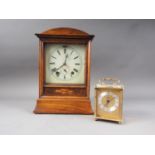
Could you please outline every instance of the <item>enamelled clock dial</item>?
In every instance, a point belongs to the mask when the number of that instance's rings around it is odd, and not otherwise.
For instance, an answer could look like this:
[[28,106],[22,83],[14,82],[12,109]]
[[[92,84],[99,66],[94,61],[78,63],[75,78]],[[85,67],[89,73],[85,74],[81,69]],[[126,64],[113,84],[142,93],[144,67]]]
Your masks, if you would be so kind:
[[77,84],[83,84],[85,79],[85,58],[86,52],[85,54],[86,48],[86,46],[84,45],[68,45],[62,44],[58,45],[54,44],[53,45],[47,44],[46,47],[46,82],[49,83],[57,83],[72,84],[76,83]]
[[65,81],[68,80],[70,80],[79,74],[81,70],[81,66],[82,64],[80,56],[76,50],[70,47],[66,46],[62,46],[54,51],[51,55],[49,62],[51,73],[52,74],[57,78]]

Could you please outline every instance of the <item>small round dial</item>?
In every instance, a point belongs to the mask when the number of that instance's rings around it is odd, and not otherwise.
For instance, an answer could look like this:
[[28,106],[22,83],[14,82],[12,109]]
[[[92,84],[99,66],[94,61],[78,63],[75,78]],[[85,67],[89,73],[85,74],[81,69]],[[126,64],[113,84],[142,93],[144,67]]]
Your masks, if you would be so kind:
[[57,78],[64,81],[69,80],[73,78],[79,74],[81,69],[81,60],[80,56],[77,51],[72,48],[69,46],[62,46],[54,51],[51,55],[49,61],[50,68],[51,72],[51,74],[55,76],[55,78]]
[[119,97],[115,94],[111,92],[102,92],[98,97],[98,102],[99,106],[103,111],[108,112],[112,112],[116,110],[117,110],[117,109],[119,105]]

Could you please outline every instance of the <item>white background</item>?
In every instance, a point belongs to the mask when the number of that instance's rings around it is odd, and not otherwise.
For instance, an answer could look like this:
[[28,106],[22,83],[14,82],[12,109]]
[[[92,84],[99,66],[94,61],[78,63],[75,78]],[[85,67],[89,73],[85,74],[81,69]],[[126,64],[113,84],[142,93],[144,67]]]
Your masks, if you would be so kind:
[[[118,154],[122,155],[127,154],[148,154],[150,155],[155,153],[154,148],[155,141],[154,140],[154,136],[103,136],[99,135],[99,136],[39,136],[1,136],[0,139],[0,153],[4,155],[13,154],[39,154],[37,155],[46,154],[108,154]],[[125,1],[99,1],[85,1],[81,0],[75,1],[37,1],[16,1],[12,1],[7,0],[1,1],[0,10],[0,14],[1,18],[143,18],[154,18],[154,1],[144,1],[140,0],[136,1],[135,0]]]

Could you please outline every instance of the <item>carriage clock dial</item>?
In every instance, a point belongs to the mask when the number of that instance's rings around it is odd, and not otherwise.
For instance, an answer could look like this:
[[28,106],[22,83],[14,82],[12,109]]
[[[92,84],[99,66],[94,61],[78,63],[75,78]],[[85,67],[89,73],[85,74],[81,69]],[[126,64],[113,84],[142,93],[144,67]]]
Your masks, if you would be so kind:
[[82,62],[81,57],[77,51],[73,48],[71,46],[63,45],[62,46],[56,49],[51,54],[49,60],[49,68],[51,72],[51,76],[55,76],[54,77],[63,81],[67,81],[72,79],[80,73],[81,69]]
[[95,90],[95,120],[105,120],[114,121],[120,123],[122,123],[123,119],[123,113],[122,115],[123,107],[123,94],[124,86],[120,81],[120,80],[108,77],[100,79],[98,83],[96,83]]
[[117,110],[117,109],[119,105],[119,97],[115,94],[111,92],[103,92],[99,95],[98,99],[98,103],[100,108],[104,111],[108,112],[112,112],[116,110]]

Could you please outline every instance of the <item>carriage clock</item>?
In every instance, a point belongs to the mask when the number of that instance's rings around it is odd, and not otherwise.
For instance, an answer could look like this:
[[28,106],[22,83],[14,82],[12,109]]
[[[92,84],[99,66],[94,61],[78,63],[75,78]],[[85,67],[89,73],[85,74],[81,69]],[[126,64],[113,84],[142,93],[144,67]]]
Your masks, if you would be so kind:
[[91,104],[89,96],[90,90],[90,62],[91,42],[94,36],[80,30],[72,28],[54,28],[56,29],[51,29],[44,32],[36,35],[39,39],[39,98],[37,99],[37,103],[35,108],[34,113],[52,113],[73,114],[93,114],[91,107]]
[[111,78],[103,78],[105,79],[101,79],[96,85],[95,90],[95,120],[104,120],[115,121],[119,123],[121,123],[123,119],[122,118],[122,111],[123,93],[123,85],[119,82],[121,81]]

